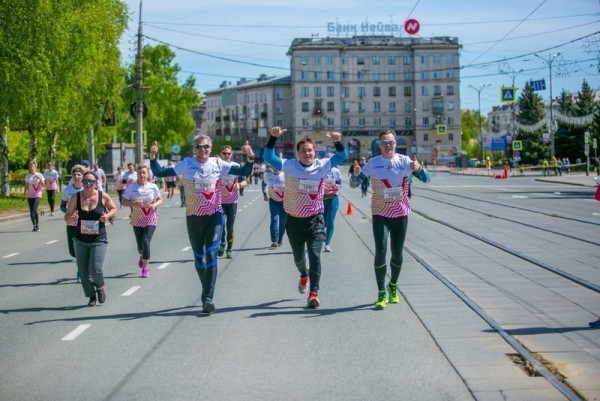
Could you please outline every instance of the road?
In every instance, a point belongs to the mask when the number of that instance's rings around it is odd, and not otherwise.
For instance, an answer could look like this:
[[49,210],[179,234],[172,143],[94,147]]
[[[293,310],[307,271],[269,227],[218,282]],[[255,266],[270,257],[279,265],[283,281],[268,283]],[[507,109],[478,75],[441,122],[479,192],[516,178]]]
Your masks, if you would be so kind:
[[[153,241],[150,279],[140,279],[134,236],[127,219],[128,209],[119,210],[117,223],[109,228],[109,251],[105,266],[107,301],[102,307],[88,308],[81,287],[75,281],[75,266],[67,251],[64,223],[60,216],[43,216],[40,233],[31,233],[28,219],[0,223],[0,324],[1,344],[0,393],[1,400],[41,399],[114,400],[148,399],[159,400],[293,400],[297,399],[334,400],[396,399],[409,400],[494,400],[498,399],[559,400],[568,398],[543,377],[530,377],[511,356],[516,353],[503,337],[424,267],[424,263],[438,270],[481,307],[498,325],[532,351],[552,361],[583,400],[600,396],[597,378],[600,371],[600,330],[588,329],[586,323],[600,314],[599,294],[520,259],[435,221],[439,219],[506,245],[543,263],[556,265],[598,286],[599,246],[575,239],[597,237],[598,226],[549,216],[553,214],[600,223],[598,204],[588,198],[594,189],[536,182],[531,179],[492,180],[486,177],[459,177],[439,172],[430,184],[414,184],[413,206],[401,280],[402,302],[377,312],[373,307],[377,292],[373,272],[373,248],[368,199],[344,185],[331,253],[322,253],[321,308],[307,310],[305,295],[297,293],[297,276],[287,238],[282,248],[269,249],[268,208],[257,185],[250,186],[240,200],[233,259],[220,259],[215,298],[217,311],[209,316],[201,315],[200,289],[185,228],[184,214],[178,203],[165,201]],[[504,214],[550,231],[557,229],[575,238],[538,234],[541,230],[491,216]],[[488,217],[450,205],[458,195],[477,199],[460,199],[460,205],[493,215]],[[528,212],[528,208],[545,211],[547,215]],[[477,200],[508,204],[513,209]]]

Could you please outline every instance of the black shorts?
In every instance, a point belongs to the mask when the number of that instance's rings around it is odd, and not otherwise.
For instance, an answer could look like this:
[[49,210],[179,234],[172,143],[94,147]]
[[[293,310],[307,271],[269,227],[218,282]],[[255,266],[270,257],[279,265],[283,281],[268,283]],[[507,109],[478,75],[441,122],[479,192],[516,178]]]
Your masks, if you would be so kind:
[[176,186],[176,182],[174,181],[167,181],[166,183],[166,187],[169,188],[175,188]]

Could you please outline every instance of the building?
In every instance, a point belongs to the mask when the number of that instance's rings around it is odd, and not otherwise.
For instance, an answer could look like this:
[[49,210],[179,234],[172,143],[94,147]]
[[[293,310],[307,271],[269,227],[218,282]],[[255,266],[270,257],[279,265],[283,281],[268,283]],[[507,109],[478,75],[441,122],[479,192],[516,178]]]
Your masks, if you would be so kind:
[[507,135],[511,135],[515,131],[513,127],[514,123],[513,119],[517,108],[516,103],[511,104],[504,104],[500,106],[493,106],[492,111],[487,114],[487,126],[488,132],[495,134],[500,133]]
[[202,126],[210,136],[236,135],[250,138],[250,144],[262,147],[268,135],[267,128],[276,124],[285,128],[289,131],[278,143],[280,153],[289,154],[298,140],[307,136],[316,141],[318,154],[322,155],[333,150],[325,133],[339,130],[352,158],[375,155],[378,150],[377,139],[380,131],[390,128],[398,133],[398,152],[409,155],[415,155],[422,161],[444,164],[455,161],[460,151],[459,45],[457,38],[442,37],[426,38],[408,38],[388,36],[358,36],[350,38],[299,38],[292,41],[289,51],[291,76],[283,78],[268,78],[264,76],[253,82],[240,81],[235,85],[223,84],[218,90],[206,92],[205,122]]

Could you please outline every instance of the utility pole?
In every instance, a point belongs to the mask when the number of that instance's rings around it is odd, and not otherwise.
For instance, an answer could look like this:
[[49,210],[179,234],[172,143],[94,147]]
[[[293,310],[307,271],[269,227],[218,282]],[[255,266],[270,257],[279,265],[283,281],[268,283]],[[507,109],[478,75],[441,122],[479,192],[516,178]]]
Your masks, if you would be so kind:
[[136,129],[136,149],[135,156],[136,164],[140,164],[144,161],[143,142],[143,112],[144,108],[143,99],[142,76],[142,0],[140,0],[138,33],[137,44],[136,69],[136,105],[135,109]]
[[483,137],[482,130],[482,119],[481,110],[480,95],[482,90],[492,85],[490,84],[480,84],[478,88],[470,84],[467,86],[470,87],[477,91],[478,97],[479,119],[479,141],[480,143],[481,159],[483,163],[485,158],[484,155]]
[[556,57],[560,56],[561,52],[549,55],[547,60],[537,54],[533,54],[548,64],[549,68],[549,80],[550,102],[550,122],[548,127],[551,147],[551,158],[554,158],[555,154],[554,128],[553,109],[552,79],[552,65]]

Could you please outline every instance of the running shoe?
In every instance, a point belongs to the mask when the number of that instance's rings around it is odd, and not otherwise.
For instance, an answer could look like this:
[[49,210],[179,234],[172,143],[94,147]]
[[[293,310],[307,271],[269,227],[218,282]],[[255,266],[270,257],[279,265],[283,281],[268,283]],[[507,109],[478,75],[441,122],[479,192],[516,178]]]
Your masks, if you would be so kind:
[[308,286],[309,276],[307,275],[303,277],[301,276],[299,280],[298,288],[299,292],[303,294],[307,292],[308,288]]
[[224,247],[222,244],[218,249],[218,257],[222,257],[224,254]]
[[380,310],[385,308],[386,304],[386,295],[385,291],[381,291],[378,293],[378,297],[376,302],[375,303],[375,309],[376,309]]
[[392,285],[390,282],[387,287],[388,293],[388,302],[391,303],[398,303],[400,302],[398,288],[397,290],[397,285]]
[[278,247],[282,247],[283,246],[282,242],[278,242],[277,245]]
[[139,268],[143,268],[143,258],[140,256],[138,263]]
[[203,308],[202,312],[206,314],[210,314],[211,313],[215,310],[215,306],[210,297],[207,297],[203,302]]
[[95,307],[96,305],[96,294],[94,293],[95,294],[89,297],[88,307]]
[[332,252],[331,246],[329,245],[325,245],[325,252]]
[[232,252],[231,250],[227,250],[226,253],[226,258],[231,259],[233,259]]
[[149,272],[147,268],[143,268],[141,274],[142,278],[148,278],[149,276]]
[[104,286],[102,286],[102,287],[97,290],[96,290],[98,301],[99,303],[103,304],[106,300],[106,294],[104,288]]
[[318,295],[317,291],[311,291],[307,300],[307,306],[310,308],[318,308],[320,304],[320,302],[318,298]]
[[598,320],[590,322],[589,321],[589,326],[593,328],[600,328],[600,319],[598,319]]
[[275,248],[279,245],[275,242],[272,242],[271,245],[272,248]]

